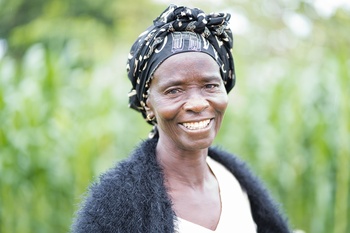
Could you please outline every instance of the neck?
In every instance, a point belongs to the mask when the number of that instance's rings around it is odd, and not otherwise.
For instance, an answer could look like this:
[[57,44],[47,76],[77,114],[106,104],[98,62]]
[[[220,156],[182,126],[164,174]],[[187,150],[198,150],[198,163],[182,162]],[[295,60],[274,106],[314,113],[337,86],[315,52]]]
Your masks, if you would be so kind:
[[197,189],[198,188],[200,189],[204,187],[205,183],[211,176],[211,172],[206,162],[207,152],[208,154],[208,148],[192,151],[187,151],[179,149],[170,148],[166,147],[162,142],[158,142],[156,152],[157,159],[161,166],[162,166],[165,177],[166,183],[172,188],[185,185],[185,186]]

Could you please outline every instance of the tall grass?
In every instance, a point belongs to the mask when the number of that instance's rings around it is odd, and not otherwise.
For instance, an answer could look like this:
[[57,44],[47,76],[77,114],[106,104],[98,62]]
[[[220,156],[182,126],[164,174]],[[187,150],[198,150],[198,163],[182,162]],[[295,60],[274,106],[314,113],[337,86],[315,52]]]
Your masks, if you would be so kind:
[[20,64],[9,58],[4,58],[1,63],[0,96],[1,103],[0,160],[1,181],[0,186],[0,203],[1,213],[0,232],[62,232],[67,231],[77,204],[88,185],[98,173],[110,166],[108,163],[127,155],[135,142],[138,128],[133,128],[139,124],[128,121],[133,119],[133,115],[129,114],[127,118],[124,113],[127,109],[125,87],[118,87],[118,81],[113,74],[115,69],[94,66],[94,70],[74,69],[67,69],[70,65],[65,58],[71,54],[51,55],[42,45],[34,45],[27,52],[24,61]]

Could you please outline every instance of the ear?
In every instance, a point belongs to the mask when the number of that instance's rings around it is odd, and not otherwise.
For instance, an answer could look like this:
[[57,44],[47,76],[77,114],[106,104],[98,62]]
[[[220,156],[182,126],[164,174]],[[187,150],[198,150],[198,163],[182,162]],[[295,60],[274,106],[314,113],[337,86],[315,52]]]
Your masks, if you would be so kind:
[[151,118],[155,116],[154,112],[153,111],[150,106],[151,106],[149,99],[146,100],[146,105],[144,107],[145,111],[146,109],[146,114],[150,116]]

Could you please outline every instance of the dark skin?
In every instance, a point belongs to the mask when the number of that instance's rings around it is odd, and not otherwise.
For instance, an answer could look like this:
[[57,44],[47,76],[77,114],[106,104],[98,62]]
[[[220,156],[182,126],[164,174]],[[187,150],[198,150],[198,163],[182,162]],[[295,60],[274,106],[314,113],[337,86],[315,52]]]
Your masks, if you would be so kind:
[[213,142],[219,129],[228,103],[228,99],[220,73],[219,66],[213,58],[206,54],[198,52],[187,52],[174,55],[164,61],[155,71],[149,91],[146,110],[151,117],[155,116],[157,120],[159,133],[159,139],[156,150],[157,159],[164,170],[165,182],[176,215],[184,219],[212,230],[216,229],[221,213],[221,204],[219,186],[217,181],[206,162],[209,147]]

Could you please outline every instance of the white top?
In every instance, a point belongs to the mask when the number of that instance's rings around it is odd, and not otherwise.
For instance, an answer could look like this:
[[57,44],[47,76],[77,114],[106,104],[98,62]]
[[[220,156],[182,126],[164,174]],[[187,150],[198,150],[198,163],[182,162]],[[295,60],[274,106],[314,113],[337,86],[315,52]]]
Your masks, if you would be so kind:
[[257,229],[256,225],[252,217],[249,200],[246,193],[242,188],[234,176],[223,166],[209,157],[207,157],[207,162],[218,182],[220,190],[221,202],[222,207],[219,222],[215,231],[209,229],[186,220],[179,217],[177,217],[177,233],[225,233],[229,232],[250,233],[256,233]]

